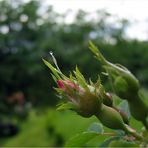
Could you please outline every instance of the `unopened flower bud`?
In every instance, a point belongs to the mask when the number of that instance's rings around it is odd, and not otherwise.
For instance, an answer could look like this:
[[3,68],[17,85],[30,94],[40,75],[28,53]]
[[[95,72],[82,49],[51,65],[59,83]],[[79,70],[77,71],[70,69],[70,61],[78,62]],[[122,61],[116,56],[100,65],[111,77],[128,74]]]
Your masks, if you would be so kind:
[[69,80],[62,80],[64,81],[60,80],[57,80],[58,87],[62,89],[64,91],[66,91],[66,86],[64,85],[66,85],[71,88],[73,89],[77,89],[78,88],[77,85]]
[[102,104],[102,99],[95,95],[95,94],[85,90],[86,91],[80,92],[79,97],[80,98],[79,105],[79,109],[78,113],[83,116],[85,117],[89,117],[96,114],[101,108]]
[[132,97],[134,97],[132,101],[131,99],[129,102],[129,107],[132,115],[135,119],[140,121],[145,122],[148,116],[148,108],[147,104],[143,102],[143,101],[139,96],[139,95],[134,94],[136,95]]
[[102,107],[103,99],[103,95],[105,92],[105,91],[99,80],[94,85],[94,83],[90,81],[90,84],[87,83],[84,77],[77,67],[76,66],[76,70],[74,72],[75,77],[71,74],[70,73],[70,77],[65,76],[61,71],[58,66],[55,58],[53,57],[54,58],[54,62],[56,66],[56,68],[51,65],[50,63],[43,59],[44,63],[49,67],[52,72],[52,76],[53,78],[56,82],[58,86],[58,88],[55,88],[59,95],[67,99],[63,101],[67,101],[63,106],[59,106],[59,108],[61,107],[62,109],[65,108],[71,109],[75,111],[79,114],[85,117],[89,117],[96,114],[101,108]]
[[111,94],[107,92],[107,93],[104,94],[103,100],[103,104],[105,104],[105,105],[113,108],[120,114],[124,122],[124,123],[129,124],[129,121],[127,115],[126,116],[125,112],[122,111],[122,110],[115,107],[114,108],[113,102],[113,100]]
[[115,90],[117,95],[118,95],[124,99],[131,99],[131,96],[136,93],[138,92],[139,88],[139,82],[136,78],[128,69],[123,66],[118,64],[114,64],[106,60],[105,58],[97,48],[97,47],[94,46],[93,43],[90,42],[90,48],[94,53],[96,57],[100,62],[102,64],[106,71],[109,75],[110,78],[114,81],[113,86],[113,87]]
[[70,101],[75,105],[77,109],[76,112],[85,117],[89,117],[95,114],[101,107],[101,102],[102,104],[101,98],[94,93],[95,89],[92,89],[92,87],[88,87],[88,89],[85,89],[81,86],[79,86],[73,82],[72,82],[69,80],[58,80],[57,83],[60,89],[61,89],[66,93],[67,97],[69,100]]
[[114,109],[108,106],[104,105],[102,105],[102,107],[101,111],[99,111],[96,115],[102,124],[109,128],[114,129],[120,129],[125,130],[125,128],[126,128],[122,118],[120,114]]
[[129,124],[129,120],[125,112],[118,108],[114,107],[113,108],[118,112],[119,112],[125,124]]
[[[97,48],[91,41],[90,43],[90,47],[91,51],[95,54],[96,58],[98,59],[105,69],[108,74],[110,78],[111,84],[115,92],[121,99],[125,99],[128,101],[131,113],[135,119],[139,120],[145,123],[145,121],[148,115],[148,107],[138,95],[139,90],[140,86],[139,82],[135,76],[125,67],[121,65],[117,64],[114,64],[106,60],[99,50]],[[148,126],[148,122],[146,125]]]

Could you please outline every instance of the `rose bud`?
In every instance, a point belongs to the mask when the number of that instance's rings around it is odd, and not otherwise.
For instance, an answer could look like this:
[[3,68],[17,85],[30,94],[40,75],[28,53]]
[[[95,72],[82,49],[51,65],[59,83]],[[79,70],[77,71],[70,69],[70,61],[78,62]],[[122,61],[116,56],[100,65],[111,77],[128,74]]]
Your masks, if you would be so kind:
[[133,135],[136,139],[142,139],[142,137],[136,133],[136,131],[126,124],[124,122],[119,112],[112,108],[108,106],[104,105],[102,105],[102,107],[100,111],[98,112],[97,112],[96,116],[100,121],[102,124],[109,128],[114,129],[120,129],[124,131],[125,131],[125,133]]
[[99,111],[96,115],[103,125],[104,125],[109,128],[114,129],[121,129],[125,130],[125,126],[122,118],[118,112],[114,109],[108,106],[104,105],[102,105],[102,107],[101,111]]
[[58,86],[58,88],[55,88],[55,89],[61,97],[66,98],[65,102],[67,102],[60,105],[58,109],[62,109],[67,108],[76,111],[76,112],[84,117],[89,117],[96,114],[101,108],[101,107],[103,100],[102,98],[105,91],[99,80],[98,79],[97,83],[92,86],[87,83],[84,77],[81,73],[77,67],[76,66],[76,70],[74,72],[75,77],[71,74],[70,73],[70,77],[65,76],[60,70],[58,67],[56,62],[55,61],[56,68],[51,65],[50,63],[45,60],[43,60],[45,64],[49,67],[53,74],[52,75],[53,79],[54,79]]
[[118,108],[114,107],[113,108],[118,112],[119,112],[125,124],[129,124],[129,120],[126,113],[122,110]]
[[89,117],[97,113],[101,107],[102,100],[100,95],[95,92],[95,88],[93,91],[91,86],[90,88],[88,84],[88,86],[87,88],[83,88],[83,87],[75,83],[70,81],[71,80],[58,80],[57,83],[59,88],[64,91],[64,95],[67,97],[68,101],[69,101],[75,105],[75,110],[76,112],[84,117]]
[[105,105],[113,108],[118,112],[119,112],[124,122],[124,123],[129,124],[129,121],[127,116],[125,112],[122,111],[122,110],[115,107],[114,108],[112,96],[111,94],[107,92],[107,93],[104,94],[103,100],[103,104],[105,104]]
[[112,108],[103,104],[103,98],[107,96],[104,88],[100,81],[100,79],[95,83],[94,83],[90,81],[90,84],[87,83],[84,77],[76,66],[76,68],[74,72],[75,76],[74,77],[71,73],[69,78],[66,76],[61,72],[56,63],[54,64],[58,67],[57,68],[53,67],[51,64],[44,60],[43,60],[46,65],[50,68],[53,74],[52,75],[53,79],[54,79],[58,86],[58,88],[55,88],[59,95],[65,98],[66,96],[66,103],[61,105],[59,108],[62,109],[70,109],[75,111],[79,114],[84,117],[90,117],[94,115],[106,126],[113,129],[121,129],[125,131],[126,133],[130,133],[137,136],[135,132],[128,127],[124,122],[119,112]]
[[[99,88],[95,90],[96,89],[92,86],[88,85],[88,89],[86,89],[81,86],[76,84],[77,83],[72,82],[69,80],[58,80],[57,83],[59,88],[65,92],[63,93],[66,93],[68,100],[72,102],[75,106],[75,111],[79,114],[84,117],[89,117],[93,115],[97,116],[98,119],[106,126],[113,129],[120,129],[125,130],[126,128],[126,127],[122,118],[122,116],[119,111],[107,106],[102,103],[102,99],[104,99],[104,97],[111,97],[109,94],[104,92],[103,85],[99,90]],[[101,87],[101,85],[99,86]]]
[[121,99],[125,99],[128,101],[131,113],[136,120],[142,121],[146,128],[147,127],[148,129],[148,124],[146,121],[146,119],[148,115],[148,107],[139,96],[139,90],[140,86],[139,82],[135,76],[125,67],[121,65],[117,64],[114,64],[106,60],[99,50],[97,48],[91,41],[90,43],[90,47],[91,51],[95,54],[95,56],[100,62],[103,66],[108,74],[111,82],[111,84],[115,92]]
[[[106,60],[99,50],[94,46],[92,42],[90,42],[90,47],[91,51],[95,54],[96,58],[98,59],[105,69],[111,79],[114,83],[113,82],[113,87],[115,90],[117,94],[120,97],[124,99],[132,99],[129,97],[137,92],[138,92],[139,88],[139,82],[136,78],[128,69],[123,66],[118,64],[114,64]],[[121,96],[120,94],[121,92]]]

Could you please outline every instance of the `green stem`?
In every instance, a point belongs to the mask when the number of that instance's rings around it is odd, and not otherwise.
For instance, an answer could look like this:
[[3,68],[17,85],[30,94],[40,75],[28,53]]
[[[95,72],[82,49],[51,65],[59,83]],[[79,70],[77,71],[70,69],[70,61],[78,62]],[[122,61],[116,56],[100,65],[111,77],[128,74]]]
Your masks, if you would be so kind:
[[116,136],[118,134],[114,133],[102,133],[102,135],[112,136]]
[[129,126],[125,124],[125,128],[126,126],[125,130],[127,134],[131,134],[132,136],[136,138],[136,140],[141,140],[139,141],[143,140],[143,137],[140,135],[133,129]]

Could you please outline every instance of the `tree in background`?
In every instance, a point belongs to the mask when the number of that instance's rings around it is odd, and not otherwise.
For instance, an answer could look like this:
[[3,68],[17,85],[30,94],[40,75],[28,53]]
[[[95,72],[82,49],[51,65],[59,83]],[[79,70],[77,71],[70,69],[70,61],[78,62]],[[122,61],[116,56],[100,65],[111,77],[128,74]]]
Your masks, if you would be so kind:
[[[41,3],[37,1],[30,1],[27,3],[23,3],[20,1],[15,1],[15,3],[6,0],[4,1],[0,1],[0,53],[0,92],[1,106],[0,105],[1,114],[10,114],[10,110],[8,113],[8,107],[12,106],[12,110],[14,109],[13,105],[8,100],[17,93],[20,92],[24,95],[25,102],[32,102],[33,105],[38,107],[55,104],[57,100],[54,96],[52,90],[53,82],[45,71],[46,71],[46,67],[44,67],[40,57],[49,57],[49,51],[54,52],[63,72],[68,73],[75,65],[77,63],[83,73],[87,73],[86,77],[90,76],[96,79],[97,77],[96,73],[101,72],[101,67],[98,66],[92,58],[88,49],[88,40],[92,39],[104,51],[102,51],[104,55],[114,62],[120,61],[120,63],[126,66],[139,78],[142,83],[146,85],[148,81],[148,70],[144,68],[148,62],[148,49],[147,51],[148,43],[146,42],[142,42],[135,40],[130,40],[126,39],[125,31],[129,22],[126,20],[118,20],[112,24],[108,21],[112,16],[108,13],[102,10],[96,12],[97,16],[96,20],[90,19],[92,20],[86,21],[89,14],[81,10],[77,14],[73,23],[68,24],[64,21],[67,14],[57,14],[51,6],[41,13],[39,13]],[[57,20],[63,20],[60,22]]]

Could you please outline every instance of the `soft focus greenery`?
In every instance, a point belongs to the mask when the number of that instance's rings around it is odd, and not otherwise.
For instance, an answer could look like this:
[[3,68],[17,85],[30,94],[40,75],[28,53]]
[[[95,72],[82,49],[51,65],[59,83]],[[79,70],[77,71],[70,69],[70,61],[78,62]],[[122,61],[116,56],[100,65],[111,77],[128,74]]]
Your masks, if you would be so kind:
[[[44,113],[46,114],[39,114],[35,111],[31,111],[27,121],[23,124],[21,125],[21,129],[20,133],[16,136],[11,138],[3,139],[1,139],[0,144],[1,146],[6,147],[12,146],[16,147],[37,146],[63,146],[65,143],[67,141],[75,135],[84,131],[86,131],[92,122],[98,122],[98,120],[94,117],[88,118],[90,119],[83,118],[74,113],[69,111],[59,112],[52,109],[49,110]],[[86,145],[90,146],[99,146],[99,143],[107,137],[108,136],[99,136],[99,137],[92,140]],[[131,121],[133,127],[138,129],[140,132],[142,125],[140,122],[135,122],[134,118]],[[105,128],[106,131],[110,132],[112,130]]]
[[[87,78],[91,77],[94,81],[97,77],[98,73],[102,70],[100,65],[95,60],[88,49],[88,41],[93,40],[107,58],[114,63],[119,63],[131,70],[140,81],[143,87],[148,87],[148,71],[147,67],[148,59],[148,42],[144,42],[127,38],[125,32],[131,22],[128,20],[119,20],[116,16],[112,16],[103,10],[96,11],[97,18],[96,20],[92,19],[88,21],[89,14],[81,10],[77,14],[73,23],[69,24],[65,23],[65,18],[70,11],[64,14],[57,14],[51,6],[41,11],[40,8],[42,1],[35,0],[24,3],[20,0],[16,1],[2,0],[0,3],[0,102],[0,116],[1,122],[5,121],[17,120],[20,127],[20,132],[15,136],[11,138],[1,138],[1,146],[61,146],[68,139],[76,133],[86,130],[90,123],[97,120],[93,118],[85,120],[73,114],[65,112],[60,113],[49,109],[51,106],[55,105],[58,100],[53,91],[53,81],[49,75],[50,71],[46,68],[41,59],[43,57],[50,60],[49,52],[52,51],[56,58],[60,67],[65,74],[66,74],[75,67],[76,63],[82,72]],[[14,104],[9,104],[7,100],[11,95],[19,90],[24,93],[26,102],[32,104],[32,110],[20,119],[27,119],[22,122],[14,117]],[[135,123],[135,120],[132,120],[133,127],[140,129],[141,125]],[[117,20],[112,23],[109,21],[113,17]],[[106,83],[106,79],[102,74],[101,79]],[[143,93],[147,95],[146,89]]]
[[[65,24],[64,19],[65,15],[57,14],[51,6],[46,10],[43,11],[41,15],[37,12],[41,5],[36,1],[31,1],[25,4],[20,1],[16,1],[15,3],[12,3],[8,0],[0,1],[0,12],[1,16],[0,23],[1,32],[0,37],[0,59],[1,57],[0,66],[1,69],[0,74],[0,89],[1,99],[3,99],[16,91],[20,90],[24,92],[27,99],[32,101],[36,105],[46,104],[50,102],[48,105],[55,101],[55,100],[48,98],[53,97],[52,88],[53,82],[48,76],[47,69],[41,61],[41,57],[49,57],[49,51],[52,51],[56,57],[60,67],[63,71],[67,72],[75,67],[76,63],[78,65],[86,76],[91,76],[94,80],[100,70],[100,66],[98,64],[92,57],[88,48],[88,40],[94,40],[105,56],[113,62],[120,62],[120,64],[124,65],[136,75],[145,86],[147,85],[148,77],[148,71],[146,68],[146,64],[148,63],[147,50],[148,43],[139,41],[126,39],[125,30],[128,26],[128,20],[118,20],[112,24],[107,21],[113,16],[103,11],[96,12],[98,19],[94,20],[86,21],[88,14],[83,11],[79,11],[75,17],[75,21],[71,24]],[[58,23],[59,19],[64,20]],[[41,97],[43,101],[40,101]]]

